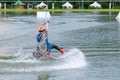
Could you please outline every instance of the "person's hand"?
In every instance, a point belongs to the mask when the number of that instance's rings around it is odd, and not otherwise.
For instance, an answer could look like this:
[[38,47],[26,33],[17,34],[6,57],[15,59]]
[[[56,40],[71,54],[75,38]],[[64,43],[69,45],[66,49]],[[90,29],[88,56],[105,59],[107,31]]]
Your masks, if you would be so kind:
[[48,22],[49,24],[49,19],[48,21],[44,23],[45,26]]
[[46,22],[49,23],[49,20]]
[[47,5],[44,9],[44,10],[48,10],[48,6]]

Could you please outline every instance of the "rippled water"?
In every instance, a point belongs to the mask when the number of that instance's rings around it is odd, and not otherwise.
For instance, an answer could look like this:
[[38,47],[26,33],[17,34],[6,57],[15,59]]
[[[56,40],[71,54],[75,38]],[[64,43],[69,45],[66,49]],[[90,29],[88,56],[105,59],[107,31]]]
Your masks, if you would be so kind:
[[[32,53],[36,48],[36,42],[35,38],[37,33],[37,30],[38,26],[45,20],[40,20],[36,18],[36,13],[7,13],[5,14],[1,13],[0,16],[0,80],[81,80],[119,80],[120,78],[119,74],[120,70],[119,68],[120,64],[119,65],[120,57],[120,23],[114,19],[117,15],[117,13],[88,13],[83,12],[79,13],[51,13],[52,17],[50,21],[49,28],[49,38],[51,42],[56,44],[65,48],[66,52],[65,56],[58,57],[60,58],[56,60],[51,60],[44,58],[40,60],[37,60],[32,57]],[[52,54],[56,56],[60,56],[60,55],[57,51],[53,50]]]

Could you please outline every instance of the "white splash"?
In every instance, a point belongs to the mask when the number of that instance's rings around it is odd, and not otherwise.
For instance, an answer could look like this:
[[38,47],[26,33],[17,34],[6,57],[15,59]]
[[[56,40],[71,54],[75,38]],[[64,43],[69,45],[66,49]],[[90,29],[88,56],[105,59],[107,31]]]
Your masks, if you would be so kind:
[[[72,69],[82,68],[88,65],[87,64],[84,54],[83,53],[83,52],[78,49],[71,49],[70,51],[65,53],[65,55],[61,55],[60,57],[55,59],[56,60],[45,59],[45,57],[42,61],[42,59],[38,60],[34,59],[35,58],[31,59],[26,58],[28,59],[24,58],[26,57],[22,58],[20,56],[20,58],[12,60],[0,60],[0,62],[7,63],[11,64],[11,63],[15,65],[19,65],[19,67],[12,67],[8,65],[7,67],[4,67],[4,69],[0,69],[2,72],[34,72],[49,71],[57,70]],[[22,66],[23,63],[25,65],[30,64],[28,65],[32,64],[32,65],[28,67],[26,66]]]
[[85,57],[83,53],[83,52],[76,48],[77,49],[72,49],[68,52],[65,53],[65,55],[63,55],[56,59],[58,59],[58,63],[60,59],[60,64],[53,67],[56,69],[64,69],[77,68],[81,68],[86,66],[87,64]]

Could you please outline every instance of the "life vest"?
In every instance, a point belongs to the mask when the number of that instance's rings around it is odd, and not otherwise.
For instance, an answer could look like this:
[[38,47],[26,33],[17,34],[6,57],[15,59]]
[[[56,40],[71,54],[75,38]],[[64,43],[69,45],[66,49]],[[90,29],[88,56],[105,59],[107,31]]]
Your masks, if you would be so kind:
[[39,46],[38,52],[42,54],[45,54],[48,50],[50,53],[51,49],[51,45],[48,40],[48,30],[47,32],[46,30],[42,32],[38,35],[37,36],[38,48]]

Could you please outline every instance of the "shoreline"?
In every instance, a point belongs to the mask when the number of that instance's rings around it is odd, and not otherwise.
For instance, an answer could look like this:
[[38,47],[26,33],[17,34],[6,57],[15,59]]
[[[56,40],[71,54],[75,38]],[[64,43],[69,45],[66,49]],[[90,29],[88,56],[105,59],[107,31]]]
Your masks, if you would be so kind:
[[[120,9],[49,9],[46,11],[53,12],[120,12]],[[0,12],[42,12],[46,10],[40,9],[30,9],[32,10],[26,9],[0,9]]]

